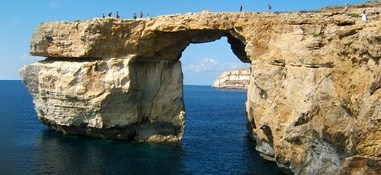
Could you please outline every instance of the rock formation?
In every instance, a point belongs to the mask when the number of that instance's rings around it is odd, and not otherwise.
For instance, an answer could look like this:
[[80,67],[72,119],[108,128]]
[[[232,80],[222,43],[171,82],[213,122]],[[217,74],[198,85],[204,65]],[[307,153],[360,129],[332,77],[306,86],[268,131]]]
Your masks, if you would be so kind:
[[247,89],[250,81],[250,74],[251,76],[250,68],[242,68],[240,69],[234,70],[221,73],[216,79],[213,83],[212,87],[214,88],[229,89]]
[[[369,172],[380,173],[379,165],[381,154],[381,20],[376,12],[380,11],[380,3],[370,3],[365,5],[351,6],[346,14],[342,13],[343,8],[331,8],[313,12],[269,13],[219,13],[205,12],[190,14],[163,16],[151,19],[124,20],[112,18],[70,22],[56,22],[44,23],[37,28],[32,38],[30,51],[32,55],[47,57],[46,60],[28,65],[21,70],[21,76],[32,95],[39,119],[53,129],[71,134],[80,134],[104,138],[149,141],[180,142],[184,129],[184,108],[182,94],[182,77],[180,59],[182,51],[191,43],[200,43],[213,41],[225,36],[230,44],[233,51],[242,61],[251,63],[251,78],[248,90],[247,108],[247,125],[250,135],[257,143],[256,148],[264,158],[275,162],[286,172],[297,174],[346,174],[360,172],[359,167],[367,167]],[[369,14],[369,23],[362,23],[359,15],[366,8]]]
[[123,59],[109,58],[98,59],[94,58],[77,59],[68,61],[49,58],[25,67],[21,72],[22,77],[33,97],[39,119],[53,129],[69,134],[78,134],[103,138],[129,140],[138,140],[176,142],[180,141],[184,128],[184,109],[182,95],[182,75],[179,61],[166,60],[147,62],[132,62],[130,58]]

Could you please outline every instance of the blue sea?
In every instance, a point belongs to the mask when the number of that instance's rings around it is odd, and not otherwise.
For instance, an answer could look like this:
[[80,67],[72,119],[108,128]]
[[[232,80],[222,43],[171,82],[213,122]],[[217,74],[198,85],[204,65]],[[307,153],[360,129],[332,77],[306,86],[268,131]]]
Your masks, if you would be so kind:
[[184,86],[184,96],[186,108],[186,128],[182,143],[178,145],[154,144],[105,140],[84,137],[66,136],[49,129],[38,121],[33,105],[31,96],[23,85],[21,81],[0,81],[0,120],[2,127],[0,127],[0,174],[23,174],[27,175],[40,174],[66,174],[70,175],[99,174],[162,174],[166,175],[175,174],[247,174],[270,175],[282,174],[279,168],[273,163],[262,159],[255,150],[255,143],[247,135],[245,116],[246,91],[236,90],[219,90],[204,86]]

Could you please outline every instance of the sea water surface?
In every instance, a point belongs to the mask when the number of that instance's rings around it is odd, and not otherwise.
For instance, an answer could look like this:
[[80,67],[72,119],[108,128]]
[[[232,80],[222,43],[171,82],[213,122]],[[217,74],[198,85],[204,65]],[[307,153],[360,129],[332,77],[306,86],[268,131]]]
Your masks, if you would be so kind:
[[38,121],[30,95],[20,81],[0,81],[0,120],[2,127],[0,127],[0,174],[106,174],[245,174],[272,175],[282,174],[280,170],[276,165],[261,158],[255,150],[255,143],[247,135],[245,116],[246,91],[234,90],[221,90],[213,89],[207,86],[184,86],[184,96],[186,108],[186,127],[183,142],[179,145],[152,144],[142,143],[129,143],[121,141],[104,140],[84,137],[66,136],[50,130]]

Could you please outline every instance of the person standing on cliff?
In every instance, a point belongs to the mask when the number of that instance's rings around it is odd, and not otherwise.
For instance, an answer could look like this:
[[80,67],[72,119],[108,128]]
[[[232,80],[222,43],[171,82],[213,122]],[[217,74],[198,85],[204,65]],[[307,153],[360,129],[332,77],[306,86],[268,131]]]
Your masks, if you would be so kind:
[[137,19],[137,17],[136,13],[133,13],[133,19]]
[[112,17],[112,13],[111,11],[108,15],[108,17]]
[[345,4],[344,11],[343,13],[346,14],[348,10],[348,4]]
[[272,5],[270,4],[268,4],[268,10],[271,14],[272,10]]
[[363,23],[367,23],[368,19],[368,17],[366,16],[368,16],[366,12],[366,10],[364,10],[362,14],[362,19]]
[[116,13],[116,17],[117,19],[120,18],[118,10]]
[[142,17],[144,16],[142,10],[140,13],[140,18],[144,18]]
[[243,10],[243,6],[241,4],[240,6],[240,12],[244,11]]

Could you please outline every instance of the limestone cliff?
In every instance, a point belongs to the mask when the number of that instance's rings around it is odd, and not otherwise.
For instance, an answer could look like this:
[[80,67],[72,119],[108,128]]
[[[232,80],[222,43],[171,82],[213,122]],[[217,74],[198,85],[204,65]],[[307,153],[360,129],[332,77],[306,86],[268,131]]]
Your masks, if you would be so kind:
[[53,129],[69,134],[78,134],[111,139],[159,141],[177,142],[181,139],[184,127],[184,109],[182,95],[182,75],[179,62],[167,60],[152,62],[133,62],[129,59],[88,59],[69,61],[47,59],[25,67],[21,72],[23,80],[33,97],[39,119]]
[[[182,51],[191,43],[200,43],[214,41],[224,36],[227,37],[233,51],[242,61],[251,63],[251,73],[246,106],[247,114],[247,127],[252,138],[256,140],[256,148],[264,158],[274,161],[287,172],[298,174],[349,174],[363,171],[380,173],[379,165],[381,154],[381,18],[376,12],[380,11],[380,3],[369,3],[364,5],[350,6],[348,13],[343,13],[343,8],[330,8],[314,12],[268,13],[219,13],[205,12],[190,14],[163,16],[151,19],[140,19],[136,20],[107,18],[70,22],[56,22],[44,23],[37,28],[32,38],[30,51],[32,55],[45,56],[46,60],[29,65],[22,69],[21,76],[32,95],[39,119],[52,128],[69,134],[80,134],[104,138],[150,141],[180,141],[184,128],[184,108],[182,94],[182,77],[180,59]],[[369,14],[369,23],[362,23],[359,15],[365,8]]]
[[251,76],[250,68],[242,68],[240,69],[234,70],[221,73],[216,79],[213,83],[212,87],[214,88],[229,89],[247,89],[250,81],[250,74]]

